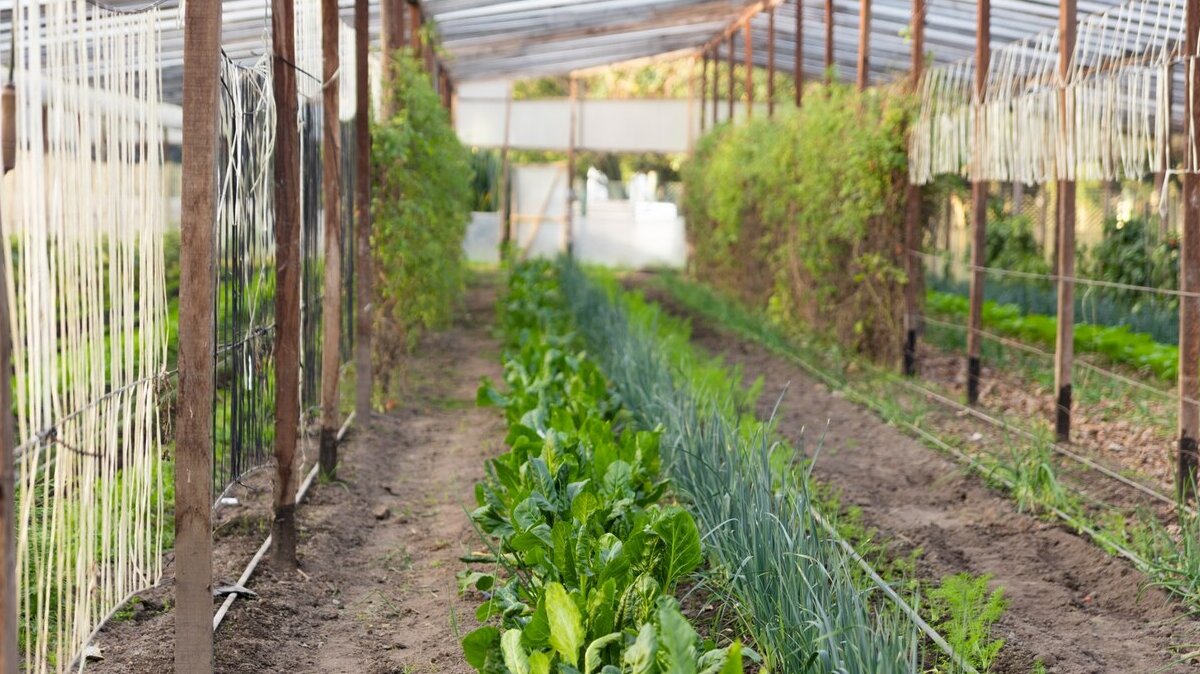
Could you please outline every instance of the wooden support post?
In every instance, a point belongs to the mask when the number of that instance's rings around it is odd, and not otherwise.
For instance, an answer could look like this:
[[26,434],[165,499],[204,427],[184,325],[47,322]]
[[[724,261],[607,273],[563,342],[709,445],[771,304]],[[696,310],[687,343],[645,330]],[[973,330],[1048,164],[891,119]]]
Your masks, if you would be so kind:
[[746,104],[746,116],[749,121],[753,116],[754,97],[753,68],[753,45],[751,21],[747,19],[743,27],[744,53],[744,92]]
[[870,0],[860,0],[859,42],[857,64],[857,87],[860,92],[865,91],[869,85],[869,62],[870,40],[870,21],[871,17]]
[[355,343],[356,417],[361,426],[370,425],[373,409],[374,378],[373,365],[373,256],[371,248],[371,154],[369,65],[370,19],[369,0],[355,0],[355,64],[356,110],[355,114],[356,172],[355,194],[356,212],[355,232],[356,236],[356,333]]
[[[922,322],[922,295],[924,291],[924,268],[919,254],[922,247],[922,191],[919,185],[909,182],[907,186],[904,246],[904,262],[907,278],[904,294],[905,310],[905,335],[902,371],[905,376],[916,375],[917,344]],[[912,71],[910,81],[910,91],[916,92],[924,67],[925,0],[913,0],[913,12],[911,29],[912,39]]]
[[321,0],[323,69],[323,132],[322,175],[324,222],[324,275],[322,313],[321,417],[319,460],[321,473],[327,477],[335,476],[338,457],[337,435],[341,424],[339,396],[341,328],[341,229],[341,152],[339,75],[339,15],[338,0]]
[[422,20],[420,9],[416,1],[410,0],[409,5],[409,19],[410,39],[413,50],[413,56],[418,59],[422,57],[423,53],[423,38],[421,34]]
[[400,55],[399,51],[405,46],[405,15],[407,11],[403,0],[381,0],[381,14],[382,84],[382,113],[384,118],[391,118],[395,112],[394,106],[395,102],[392,93],[393,71],[397,66],[397,59]]
[[708,53],[704,52],[702,56],[702,60],[700,90],[700,130],[702,134],[706,130],[707,116],[707,98],[708,76],[708,66],[709,62]]
[[731,32],[728,39],[728,115],[727,119],[731,124],[734,120],[735,104],[735,84],[736,80],[735,69],[735,61],[734,32]]
[[[1200,299],[1192,294],[1200,292],[1200,180],[1199,167],[1189,159],[1183,177],[1183,217],[1180,247],[1180,290],[1185,294],[1180,299],[1179,373],[1178,377],[1179,411],[1178,420],[1179,436],[1177,485],[1180,499],[1194,497],[1197,461],[1197,439],[1200,435],[1200,407],[1194,402],[1200,395]],[[1186,54],[1195,55],[1200,44],[1200,0],[1186,0]],[[1196,128],[1200,123],[1200,87],[1185,87],[1185,128]],[[1195,56],[1183,61],[1188,71],[1185,81],[1194,82],[1197,76]],[[1188,134],[1187,141],[1190,149],[1196,141]]]
[[503,262],[511,242],[512,232],[510,196],[510,176],[509,153],[512,111],[512,84],[506,84],[506,91],[504,127],[504,136],[501,151],[501,170],[499,194],[500,238],[500,261]]
[[569,96],[570,116],[567,161],[567,196],[564,238],[564,249],[568,257],[573,256],[575,185],[576,169],[575,164],[578,127],[578,81],[575,77],[571,77],[569,83]]
[[[13,414],[13,392],[11,384],[13,380],[11,316],[7,292],[0,292],[0,674],[18,674],[18,590],[16,581],[17,533],[16,520],[17,516],[15,492],[16,479],[15,452],[15,420]],[[6,155],[0,175],[12,168],[15,162],[15,126],[9,126],[7,120],[15,111],[15,106],[4,105],[5,118],[5,133],[3,145],[7,148],[11,139],[14,145],[14,151],[11,156]],[[6,255],[0,255],[0,279],[5,278],[7,262]],[[4,240],[5,232],[0,224],[0,241]],[[5,88],[6,95],[12,90]]]
[[[1056,414],[1055,419],[1056,437],[1059,442],[1070,442],[1072,394],[1074,298],[1076,201],[1076,185],[1073,180],[1059,179],[1057,185],[1058,213],[1057,224],[1058,240],[1057,277],[1057,317],[1055,367]],[[1060,0],[1059,35],[1059,102],[1061,111],[1059,119],[1065,133],[1071,117],[1067,111],[1070,104],[1065,84],[1070,72],[1076,37],[1076,0]]]
[[768,13],[768,48],[767,53],[768,57],[767,78],[767,95],[768,117],[773,118],[775,110],[775,72],[776,68],[775,47],[775,30],[776,10],[773,5]]
[[803,18],[803,0],[796,0],[796,27],[793,79],[795,87],[795,104],[797,108],[801,107],[803,98],[804,78],[804,67]]
[[[967,385],[967,403],[973,405],[978,401],[981,375],[981,340],[984,275],[987,215],[988,182],[978,177],[978,157],[972,176],[973,236],[971,255],[972,267],[970,281],[968,334],[967,339],[968,362]],[[976,103],[982,100],[985,91],[990,58],[990,0],[977,0],[977,32],[975,89]],[[975,153],[978,154],[982,131],[977,127],[975,134]]]
[[209,674],[213,671],[212,584],[212,475],[215,366],[215,297],[214,236],[216,221],[216,150],[222,8],[217,0],[191,0],[185,7],[180,281],[179,322],[179,389],[176,425],[175,482],[175,671],[182,674]]
[[272,0],[273,89],[276,108],[276,153],[274,163],[276,266],[275,314],[276,318],[275,353],[276,382],[275,441],[276,475],[274,489],[272,536],[272,562],[279,570],[291,570],[297,567],[296,549],[295,504],[298,485],[296,455],[300,418],[300,282],[301,267],[300,244],[300,182],[298,108],[295,63],[295,23],[293,0]]
[[720,108],[721,96],[721,50],[714,47],[712,51],[713,67],[713,126],[721,124],[721,112]]
[[824,65],[825,71],[824,80],[827,85],[831,84],[833,79],[833,70],[835,66],[834,33],[834,4],[833,0],[825,0],[825,56]]

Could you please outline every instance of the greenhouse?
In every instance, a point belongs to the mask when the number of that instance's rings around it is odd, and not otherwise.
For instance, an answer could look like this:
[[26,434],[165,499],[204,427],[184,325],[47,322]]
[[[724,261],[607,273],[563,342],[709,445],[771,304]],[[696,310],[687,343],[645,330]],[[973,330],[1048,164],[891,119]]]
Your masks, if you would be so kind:
[[1200,0],[0,0],[0,373],[0,665],[0,674],[71,672],[581,674],[1177,673],[1200,669],[1200,55]]

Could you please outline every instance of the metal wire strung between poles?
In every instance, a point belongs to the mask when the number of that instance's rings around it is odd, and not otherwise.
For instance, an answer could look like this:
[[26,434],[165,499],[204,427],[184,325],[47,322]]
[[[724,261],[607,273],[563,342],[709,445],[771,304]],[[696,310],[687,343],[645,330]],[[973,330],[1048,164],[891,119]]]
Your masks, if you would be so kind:
[[[1133,379],[1121,374],[1077,357],[1073,363],[1085,370],[1106,376],[1122,383],[1161,397],[1164,399],[1177,402],[1181,400],[1193,404],[1200,405],[1200,399],[1180,395],[1177,391],[1167,391]],[[976,332],[982,337],[1005,346],[1050,359],[1056,357],[1053,353],[981,329]],[[967,332],[971,329],[966,325],[938,319],[922,314],[921,319],[928,323]]]
[[1192,292],[1170,289],[1075,277],[1064,277],[1053,274],[1043,274],[972,265],[968,262],[956,260],[949,255],[931,253],[910,249],[909,254],[922,259],[946,262],[958,268],[973,272],[978,271],[993,275],[1055,282],[1065,280],[1077,285],[1108,288],[1187,298],[1200,298],[1200,292]]

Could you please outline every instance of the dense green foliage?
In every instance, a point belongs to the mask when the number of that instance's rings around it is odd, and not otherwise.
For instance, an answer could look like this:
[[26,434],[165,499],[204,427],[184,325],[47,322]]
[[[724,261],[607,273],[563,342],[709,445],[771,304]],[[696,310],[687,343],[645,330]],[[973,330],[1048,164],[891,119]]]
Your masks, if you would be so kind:
[[622,400],[642,428],[661,428],[662,459],[674,491],[696,516],[716,571],[728,574],[719,586],[735,607],[771,672],[917,672],[918,646],[915,629],[858,581],[853,561],[838,544],[834,530],[818,519],[808,473],[787,468],[804,464],[790,448],[774,443],[771,425],[741,414],[755,394],[741,391],[739,375],[691,350],[688,328],[638,296],[620,292],[615,283],[598,284],[569,263],[562,270],[562,286],[577,325]]
[[[1179,240],[1176,236],[1161,237],[1146,219],[1136,218],[1125,220],[1110,218],[1103,223],[1103,240],[1083,257],[1082,275],[1088,278],[1127,285],[1169,289],[1177,289],[1179,281]],[[1178,299],[1129,289],[1104,287],[1097,290],[1100,294],[1127,301],[1131,313],[1168,309],[1173,312],[1178,308]]]
[[541,262],[516,267],[502,311],[507,393],[484,381],[478,402],[503,408],[509,427],[507,452],[489,462],[487,479],[476,486],[477,509],[470,515],[507,573],[464,572],[460,577],[463,589],[488,593],[476,616],[486,624],[463,638],[468,661],[482,672],[540,673],[605,672],[734,674],[742,671],[742,647],[735,642],[724,649],[702,640],[680,611],[673,594],[678,583],[702,563],[701,535],[692,516],[679,506],[659,505],[668,485],[660,476],[659,431],[634,429],[628,414],[574,333],[550,264]]
[[[999,200],[994,200],[989,203],[989,216],[985,234],[985,266],[989,267],[1034,274],[1050,274],[1051,268],[1033,234],[1032,222],[1026,215],[1009,215],[1004,212],[1004,203]],[[1050,285],[1048,280],[1041,285]]]
[[462,244],[470,214],[472,191],[471,153],[460,143],[439,98],[420,62],[402,55],[393,69],[390,95],[394,116],[376,122],[372,131],[373,239],[377,309],[377,345],[383,373],[390,370],[400,352],[410,347],[420,330],[447,321],[466,282]]
[[803,110],[784,110],[772,120],[758,119],[744,124],[719,126],[701,140],[694,159],[684,168],[686,209],[696,275],[758,308],[769,308],[772,318],[784,324],[798,320],[837,337],[842,343],[884,360],[898,357],[904,273],[901,260],[906,172],[905,131],[908,115],[906,99],[880,92],[857,93],[838,85],[807,97]]
[[[1101,354],[1110,361],[1147,372],[1165,381],[1173,381],[1177,373],[1178,347],[1157,342],[1148,334],[1133,332],[1124,326],[1101,326],[1078,322],[1073,332],[1076,352]],[[1021,307],[1013,304],[998,304],[987,300],[983,306],[983,324],[986,329],[1051,349],[1055,346],[1057,321],[1056,317],[1022,312]],[[926,305],[930,315],[956,318],[961,322],[969,314],[969,303],[966,297],[933,291],[927,294]]]

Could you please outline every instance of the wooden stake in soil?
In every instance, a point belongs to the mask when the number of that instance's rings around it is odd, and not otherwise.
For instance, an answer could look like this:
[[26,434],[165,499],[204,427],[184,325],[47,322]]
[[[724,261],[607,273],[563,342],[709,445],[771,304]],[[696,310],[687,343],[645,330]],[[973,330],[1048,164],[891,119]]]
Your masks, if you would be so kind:
[[277,113],[276,152],[274,167],[276,261],[277,284],[275,301],[276,323],[275,366],[276,370],[275,455],[277,473],[274,488],[272,535],[272,562],[278,569],[288,570],[296,568],[295,496],[298,486],[296,456],[300,418],[300,280],[301,266],[299,233],[300,211],[300,183],[298,109],[295,64],[295,42],[294,3],[290,0],[272,0],[273,90]]
[[[1177,488],[1181,498],[1194,497],[1197,463],[1197,439],[1200,435],[1200,407],[1193,402],[1200,393],[1200,299],[1193,294],[1200,292],[1200,175],[1194,162],[1189,161],[1183,176],[1183,218],[1180,247],[1180,290],[1185,294],[1180,297],[1179,373],[1178,377],[1179,409],[1178,422],[1179,434]],[[1200,0],[1186,0],[1186,54],[1196,54],[1200,45]],[[1185,121],[1190,128],[1200,127],[1200,86],[1185,87]],[[1196,59],[1190,58],[1184,62],[1189,71],[1184,81],[1195,82],[1200,73],[1196,73]]]
[[744,54],[744,92],[746,104],[746,116],[748,121],[753,117],[754,95],[753,72],[753,42],[752,35],[751,22],[748,18],[743,26]]
[[[988,194],[989,186],[985,180],[972,179],[973,237],[971,256],[972,265],[967,346],[968,355],[967,402],[972,405],[978,402],[981,371],[981,340],[984,275]],[[977,6],[976,76],[975,87],[976,99],[981,101],[985,90],[990,57],[990,0],[979,0]],[[977,145],[982,137],[982,130],[976,130]],[[975,147],[977,159],[981,148]]]
[[[905,312],[905,336],[903,356],[903,375],[910,376],[916,375],[916,362],[917,342],[921,329],[921,298],[924,288],[924,267],[919,256],[922,246],[921,220],[922,216],[922,188],[910,181],[906,193],[905,238],[905,267],[907,278],[904,292]],[[923,71],[924,55],[925,0],[913,0],[912,37],[912,70],[909,90],[915,92]]]
[[184,674],[211,674],[213,665],[212,614],[212,488],[215,300],[214,237],[216,218],[216,150],[222,4],[214,0],[191,0],[185,7],[183,118],[179,327],[179,383],[175,467],[175,602],[175,671]]
[[825,0],[825,60],[824,64],[825,72],[824,78],[826,85],[832,84],[833,70],[835,66],[834,37],[834,5],[833,0]]
[[800,109],[803,99],[804,77],[803,67],[804,63],[803,30],[803,7],[802,0],[796,0],[796,28],[793,78],[795,87],[795,106]]
[[356,267],[357,333],[355,341],[356,415],[361,425],[368,427],[371,421],[374,385],[373,358],[373,260],[370,246],[371,220],[371,143],[369,102],[369,0],[356,0],[354,20],[355,28],[355,63],[356,109],[355,113],[356,173],[355,195],[356,211]]
[[[1058,213],[1057,229],[1058,235],[1057,280],[1057,317],[1055,367],[1056,412],[1055,419],[1056,437],[1059,442],[1069,442],[1071,421],[1073,350],[1075,243],[1076,205],[1076,185],[1074,180],[1059,180],[1057,185]],[[1076,37],[1076,0],[1061,0],[1059,23],[1059,74],[1061,82],[1065,82],[1069,75]],[[1070,110],[1067,89],[1060,85],[1059,95],[1061,110]],[[1059,119],[1064,128],[1069,122],[1065,113]]]
[[341,422],[339,404],[341,326],[341,230],[341,148],[339,78],[339,15],[338,0],[322,0],[323,102],[323,139],[322,168],[324,227],[324,280],[322,304],[322,344],[320,462],[321,473],[328,478],[336,473],[338,448],[337,432]]

